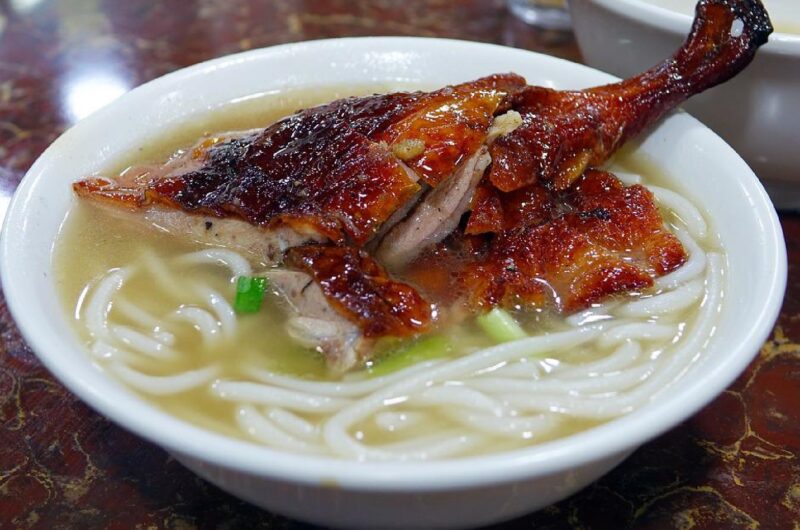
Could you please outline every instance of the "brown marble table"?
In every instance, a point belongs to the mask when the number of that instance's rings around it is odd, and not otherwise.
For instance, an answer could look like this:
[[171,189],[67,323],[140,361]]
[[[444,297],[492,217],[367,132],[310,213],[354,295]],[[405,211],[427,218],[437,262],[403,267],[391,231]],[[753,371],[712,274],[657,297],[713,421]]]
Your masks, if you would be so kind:
[[[278,1],[172,0],[0,0],[0,218],[23,174],[45,147],[72,123],[131,87],[184,66],[237,51],[300,40],[357,35],[409,35],[447,37],[500,43],[579,60],[579,53],[571,36],[534,31],[509,16],[500,0],[282,0]],[[497,528],[578,529],[800,529],[800,216],[785,213],[781,217],[789,251],[789,284],[779,321],[756,360],[732,387],[698,415],[642,448],[602,480],[561,503]],[[21,338],[3,301],[0,297],[0,528],[171,528],[275,529],[308,527],[259,510],[224,493],[191,474],[160,449],[124,431],[86,407],[50,377]]]

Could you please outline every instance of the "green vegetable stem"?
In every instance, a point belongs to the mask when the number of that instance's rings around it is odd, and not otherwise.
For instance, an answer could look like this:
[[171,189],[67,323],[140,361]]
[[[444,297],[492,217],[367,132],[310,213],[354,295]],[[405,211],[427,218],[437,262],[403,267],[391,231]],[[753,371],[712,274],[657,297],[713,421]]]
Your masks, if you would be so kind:
[[236,287],[236,294],[234,304],[234,310],[238,313],[255,313],[259,311],[261,307],[266,289],[267,283],[266,278],[258,277],[241,276],[237,278]]
[[493,340],[499,343],[507,342],[524,338],[528,336],[513,316],[503,309],[496,307],[489,312],[476,318],[478,324],[485,333]]

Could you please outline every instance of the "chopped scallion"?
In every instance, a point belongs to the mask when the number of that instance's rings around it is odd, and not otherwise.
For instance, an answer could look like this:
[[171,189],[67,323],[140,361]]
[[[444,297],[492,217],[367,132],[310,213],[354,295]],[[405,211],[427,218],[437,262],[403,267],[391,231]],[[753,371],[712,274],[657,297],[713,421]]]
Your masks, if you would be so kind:
[[238,313],[255,313],[259,311],[262,304],[267,285],[266,278],[258,277],[241,276],[237,278],[236,287],[236,294],[234,304],[234,310]]
[[383,376],[418,363],[442,357],[448,354],[452,349],[452,344],[447,337],[439,335],[420,338],[414,341],[404,341],[401,345],[386,352],[378,357],[369,371],[371,376]]
[[490,338],[499,343],[507,342],[524,338],[528,336],[513,316],[503,309],[497,307],[485,314],[477,317],[477,323]]

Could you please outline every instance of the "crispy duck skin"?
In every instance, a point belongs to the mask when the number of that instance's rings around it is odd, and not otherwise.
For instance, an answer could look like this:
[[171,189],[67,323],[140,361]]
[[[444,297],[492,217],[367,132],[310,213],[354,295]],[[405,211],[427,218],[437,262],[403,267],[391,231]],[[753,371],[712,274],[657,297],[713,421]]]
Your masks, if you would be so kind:
[[169,175],[130,185],[117,179],[89,178],[73,184],[78,195],[131,209],[159,205],[201,215],[241,219],[259,227],[291,227],[303,234],[317,234],[337,243],[351,242],[363,246],[389,217],[419,191],[418,177],[434,187],[483,144],[493,117],[510,92],[524,87],[524,79],[514,74],[496,75],[432,92],[397,93],[345,99],[296,113],[260,132],[200,148],[195,156],[204,158],[200,167],[187,172]]
[[348,110],[346,120],[350,121],[352,126],[375,141],[386,142],[399,157],[420,176],[422,181],[433,187],[452,174],[460,163],[473,154],[483,145],[494,116],[507,109],[508,96],[526,87],[525,79],[517,74],[510,73],[492,75],[481,79],[428,93],[416,92],[379,96],[367,99]]
[[[497,235],[471,235],[458,231],[437,247],[426,252],[407,268],[404,277],[428,296],[443,306],[461,304],[469,313],[480,312],[496,306],[512,309],[546,309],[566,313],[581,310],[612,295],[652,287],[655,278],[673,271],[685,262],[687,257],[681,242],[666,229],[650,192],[641,185],[626,187],[610,172],[590,169],[566,191],[549,190],[541,186],[524,189],[533,193],[515,196],[526,205],[505,222],[516,224]],[[454,293],[466,293],[466,297],[454,297]]]
[[423,332],[430,328],[435,313],[431,305],[410,285],[394,280],[388,275],[384,268],[364,251],[353,247],[310,245],[291,248],[287,253],[287,262],[290,266],[308,273],[319,285],[331,304],[351,322],[355,322],[367,338],[386,336],[405,337]]
[[[367,241],[385,219],[418,190],[418,184],[386,148],[353,131],[346,129],[308,141],[287,139],[289,146],[271,141],[272,135],[289,134],[279,123],[257,136],[250,136],[213,145],[205,152],[204,164],[198,169],[186,173],[158,178],[128,188],[111,179],[91,178],[74,183],[77,195],[134,209],[143,209],[156,206],[223,219],[241,219],[256,227],[278,228],[289,227],[302,234],[317,234],[317,238],[343,242],[348,239],[361,243]],[[273,149],[270,164],[264,164],[265,149]]]
[[672,57],[640,75],[618,83],[579,91],[560,91],[539,87],[529,87],[517,93],[511,105],[523,118],[523,125],[510,134],[498,139],[490,149],[493,162],[489,177],[493,186],[504,192],[512,191],[540,180],[549,181],[556,189],[565,189],[589,167],[601,165],[624,143],[641,132],[689,97],[727,80],[743,69],[752,59],[758,47],[766,42],[772,28],[764,6],[757,0],[701,0],[697,5],[696,16],[691,32],[684,44]]
[[[665,228],[651,193],[641,185],[626,187],[609,172],[589,170],[566,191],[537,194],[537,204],[527,212],[532,222],[520,219],[515,227],[495,236],[484,254],[466,266],[460,278],[469,294],[469,306],[476,308],[496,306],[550,308],[567,313],[582,309],[613,294],[652,287],[654,278],[674,270],[685,262],[686,254],[679,240]],[[542,223],[542,217],[551,217]]]

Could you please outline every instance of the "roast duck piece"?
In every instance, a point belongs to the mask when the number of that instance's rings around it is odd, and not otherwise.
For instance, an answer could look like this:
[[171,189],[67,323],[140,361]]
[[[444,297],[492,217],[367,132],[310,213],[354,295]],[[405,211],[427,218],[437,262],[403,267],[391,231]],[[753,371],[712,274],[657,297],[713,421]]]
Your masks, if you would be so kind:
[[332,368],[344,371],[369,356],[373,340],[383,336],[406,337],[428,332],[457,315],[480,313],[496,306],[572,312],[617,293],[651,287],[655,278],[679,267],[687,258],[681,243],[666,229],[649,191],[639,185],[626,187],[610,173],[597,169],[627,140],[641,133],[688,97],[727,80],[746,67],[773,29],[759,0],[701,0],[689,38],[672,57],[640,75],[617,83],[573,92],[530,86],[517,74],[499,74],[430,92],[399,93],[348,98],[298,112],[262,130],[228,133],[204,139],[161,165],[133,167],[115,178],[93,177],[75,182],[74,190],[80,198],[139,213],[138,218],[184,237],[241,251],[278,266],[269,272],[273,287],[284,295],[291,309],[288,327],[293,337],[323,352]]

